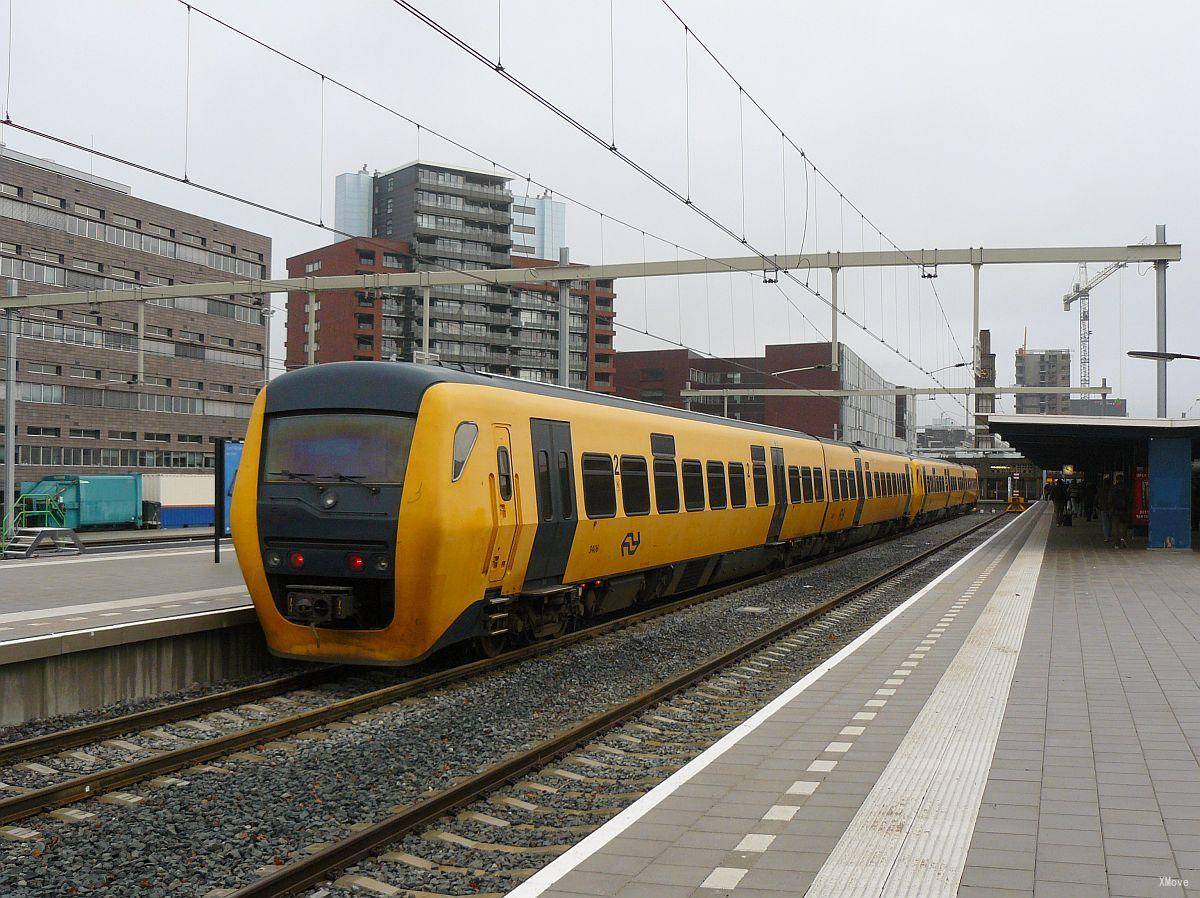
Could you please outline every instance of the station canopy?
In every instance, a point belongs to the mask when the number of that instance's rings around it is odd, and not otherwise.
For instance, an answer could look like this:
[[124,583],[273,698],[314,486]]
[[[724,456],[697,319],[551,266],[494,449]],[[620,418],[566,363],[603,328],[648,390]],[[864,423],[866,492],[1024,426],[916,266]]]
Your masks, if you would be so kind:
[[1112,471],[1147,464],[1149,438],[1190,438],[1195,459],[1200,441],[1200,420],[1055,415],[989,415],[988,420],[990,430],[1035,464],[1046,470],[1059,470],[1069,464],[1082,471]]

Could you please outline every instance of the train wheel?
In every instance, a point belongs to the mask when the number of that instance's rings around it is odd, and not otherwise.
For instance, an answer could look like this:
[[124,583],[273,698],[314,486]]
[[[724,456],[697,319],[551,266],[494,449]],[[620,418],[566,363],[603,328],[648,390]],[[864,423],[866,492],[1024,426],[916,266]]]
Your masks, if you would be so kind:
[[483,658],[495,658],[507,651],[509,647],[508,633],[495,635],[491,634],[479,636],[475,641],[477,651]]

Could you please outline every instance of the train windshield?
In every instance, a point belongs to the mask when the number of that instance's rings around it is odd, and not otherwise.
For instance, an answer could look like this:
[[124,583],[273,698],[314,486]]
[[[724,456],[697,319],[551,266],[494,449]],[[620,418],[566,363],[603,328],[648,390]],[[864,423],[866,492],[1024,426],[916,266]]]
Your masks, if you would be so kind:
[[373,484],[403,484],[416,421],[415,416],[351,413],[318,413],[286,416],[268,419],[263,475],[266,482],[348,480]]

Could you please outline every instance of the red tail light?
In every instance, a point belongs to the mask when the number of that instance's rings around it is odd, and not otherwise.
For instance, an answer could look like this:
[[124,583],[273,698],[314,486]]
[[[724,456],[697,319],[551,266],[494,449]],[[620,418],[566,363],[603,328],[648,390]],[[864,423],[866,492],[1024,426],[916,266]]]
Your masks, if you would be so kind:
[[360,554],[352,554],[347,557],[347,565],[351,571],[362,571],[365,567],[365,558]]
[[303,568],[305,561],[304,555],[298,551],[294,551],[289,554],[288,560],[291,567],[295,569]]

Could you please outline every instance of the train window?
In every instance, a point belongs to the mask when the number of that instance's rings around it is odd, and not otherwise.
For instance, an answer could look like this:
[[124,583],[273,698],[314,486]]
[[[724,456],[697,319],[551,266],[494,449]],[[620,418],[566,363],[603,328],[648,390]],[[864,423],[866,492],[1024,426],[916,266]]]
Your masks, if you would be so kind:
[[898,486],[898,477],[895,472],[891,472],[888,476],[889,495],[894,496],[899,494]]
[[754,495],[756,505],[763,506],[767,505],[769,501],[767,472],[765,462],[761,461],[753,461],[752,468]]
[[684,459],[682,463],[682,473],[684,506],[687,511],[696,511],[705,509],[704,484],[703,468],[700,461]]
[[842,500],[847,500],[851,498],[850,493],[848,472],[842,468],[837,471]]
[[731,508],[746,508],[747,500],[744,464],[737,462],[729,462],[729,495]]
[[825,502],[824,475],[824,468],[813,468],[813,477],[814,495],[817,502]]
[[536,458],[538,503],[541,510],[543,520],[551,520],[554,518],[548,452],[544,450],[539,450]]
[[504,501],[510,501],[512,497],[512,475],[510,455],[506,446],[500,446],[497,450],[497,481],[500,498]]
[[858,481],[860,476],[857,471],[852,470],[847,472],[849,489],[849,499],[856,500],[859,496],[860,491]]
[[[872,483],[872,473],[868,466],[862,475],[863,479],[861,484],[867,498],[873,498],[878,491],[878,482]],[[878,478],[878,473],[875,471],[875,477]]]
[[477,424],[467,421],[459,423],[455,431],[452,443],[452,482],[459,479],[472,450],[478,434]]
[[572,479],[570,458],[566,451],[560,451],[558,458],[558,471],[562,501],[562,519],[567,520],[573,519],[573,508],[574,492]]
[[725,472],[724,463],[717,461],[707,461],[706,468],[710,509],[725,509],[727,502]]
[[639,456],[622,456],[620,460],[620,471],[624,512],[628,516],[649,514],[650,502],[649,483],[646,460]]
[[650,433],[652,455],[656,457],[673,458],[675,455],[675,439],[673,435],[657,433]]
[[789,466],[788,471],[788,482],[791,504],[797,504],[804,501],[802,491],[800,470],[798,466]]
[[813,500],[813,473],[810,467],[804,466],[801,471],[801,475],[803,494],[803,501],[810,504]]
[[[874,494],[878,496],[883,496],[884,492],[882,488],[881,473],[877,471],[872,473],[868,478],[868,486],[872,485],[872,478],[874,482],[873,484]],[[883,476],[887,476],[885,472]]]
[[654,458],[654,485],[657,511],[661,514],[675,513],[679,511],[679,489],[676,464],[673,458]]
[[830,501],[836,502],[841,500],[841,492],[839,486],[838,470],[831,469],[829,473]]
[[612,459],[608,454],[585,453],[582,458],[582,478],[586,513],[589,518],[603,518],[616,516],[616,501]]

